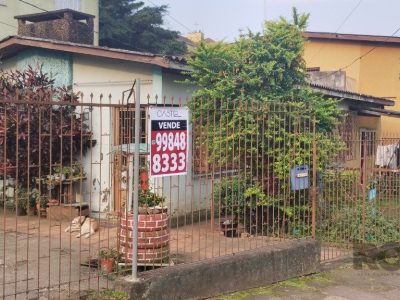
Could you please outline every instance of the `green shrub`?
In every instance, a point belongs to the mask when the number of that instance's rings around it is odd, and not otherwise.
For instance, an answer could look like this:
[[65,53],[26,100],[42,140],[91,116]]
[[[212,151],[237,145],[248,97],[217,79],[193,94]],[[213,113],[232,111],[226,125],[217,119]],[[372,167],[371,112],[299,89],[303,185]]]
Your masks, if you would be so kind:
[[284,234],[297,237],[308,236],[311,231],[311,225],[309,222],[310,211],[309,196],[307,191],[295,192],[288,193],[286,190],[274,189],[273,193],[256,181],[249,174],[248,176],[240,175],[225,177],[218,183],[214,187],[214,201],[215,205],[214,214],[224,217],[232,216],[245,226],[248,233],[255,234],[262,234],[266,235],[271,233],[275,235]]
[[[329,242],[344,243],[367,242],[371,244],[379,245],[400,240],[400,220],[386,216],[375,204],[374,201],[369,201],[359,198],[354,202],[345,202],[341,200],[336,203],[332,200],[324,215],[318,218],[318,226],[317,231],[318,239]],[[363,213],[365,217],[363,222]]]

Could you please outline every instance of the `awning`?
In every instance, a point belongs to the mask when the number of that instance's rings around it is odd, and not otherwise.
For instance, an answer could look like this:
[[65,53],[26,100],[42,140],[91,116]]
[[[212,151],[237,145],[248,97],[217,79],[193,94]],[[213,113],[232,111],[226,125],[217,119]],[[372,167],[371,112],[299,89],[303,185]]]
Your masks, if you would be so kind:
[[361,108],[359,108],[352,106],[351,105],[350,110],[356,111],[359,113],[368,115],[373,116],[388,116],[393,117],[400,118],[400,111],[387,110],[387,109],[371,107]]

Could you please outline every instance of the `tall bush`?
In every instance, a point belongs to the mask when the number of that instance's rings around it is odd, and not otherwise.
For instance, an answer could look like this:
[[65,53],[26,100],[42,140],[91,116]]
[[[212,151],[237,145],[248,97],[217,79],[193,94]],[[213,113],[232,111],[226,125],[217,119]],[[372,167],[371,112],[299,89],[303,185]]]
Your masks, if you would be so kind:
[[36,177],[48,175],[54,165],[68,165],[79,156],[85,153],[90,146],[91,132],[82,115],[73,104],[78,101],[80,93],[75,93],[71,87],[54,87],[54,80],[44,73],[40,66],[36,68],[30,67],[22,71],[0,71],[0,160],[2,164],[2,173],[17,178],[18,184],[25,184]]
[[[217,189],[223,195],[231,195],[220,199],[214,193],[214,202],[221,201],[234,203],[244,201],[248,207],[271,207],[275,205],[285,210],[275,215],[281,227],[289,229],[292,211],[308,210],[308,193],[297,194],[290,191],[289,185],[290,169],[300,165],[308,165],[312,170],[313,156],[313,139],[316,139],[318,152],[316,168],[322,169],[331,163],[332,159],[344,145],[334,131],[342,115],[336,100],[326,98],[322,95],[313,91],[307,81],[307,73],[303,56],[305,41],[302,35],[307,23],[308,15],[300,14],[294,9],[292,22],[283,18],[265,23],[263,32],[242,34],[234,43],[201,44],[192,51],[189,64],[192,69],[186,82],[198,87],[190,104],[193,112],[193,125],[196,130],[195,143],[199,149],[207,149],[209,164],[221,170],[234,168],[239,173],[250,174],[250,179],[243,188],[235,183],[239,180],[231,177],[231,185],[217,184]],[[258,187],[262,193],[245,198],[240,191]],[[276,199],[261,204],[259,200],[262,194],[267,195],[266,199]],[[270,182],[263,181],[271,179],[279,181],[271,183],[276,187],[271,195]],[[295,209],[295,200],[302,196],[301,203]],[[307,212],[302,220],[296,220],[297,223],[306,223]],[[316,126],[315,136],[313,131],[314,117]],[[258,214],[263,214],[263,210],[257,210]],[[241,190],[232,191],[236,188]]]
[[[307,74],[303,55],[305,40],[301,35],[307,24],[308,15],[298,14],[294,8],[292,23],[283,18],[276,21],[265,22],[263,33],[249,33],[241,35],[235,43],[228,44],[224,43],[207,44],[203,43],[194,49],[188,63],[192,69],[186,82],[198,86],[191,103],[196,130],[203,133],[196,142],[207,146],[209,163],[220,162],[218,164],[248,162],[251,156],[255,162],[261,153],[269,159],[269,166],[275,175],[282,179],[288,175],[290,162],[293,166],[312,162],[312,144],[313,132],[312,127],[315,115],[318,150],[318,166],[327,165],[342,146],[337,135],[331,135],[328,139],[325,133],[334,131],[342,115],[336,100],[328,99],[313,91],[307,82]],[[251,140],[253,141],[250,146],[244,147]],[[286,149],[296,149],[296,151],[286,151]]]

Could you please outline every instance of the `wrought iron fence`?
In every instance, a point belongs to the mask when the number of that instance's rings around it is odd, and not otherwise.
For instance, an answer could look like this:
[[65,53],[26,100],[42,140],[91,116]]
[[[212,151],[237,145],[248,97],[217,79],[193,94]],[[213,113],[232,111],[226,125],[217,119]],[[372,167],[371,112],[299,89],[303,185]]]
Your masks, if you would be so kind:
[[[367,242],[384,237],[382,242],[398,240],[399,172],[394,164],[390,167],[376,158],[390,148],[398,152],[398,139],[385,139],[372,132],[345,141],[336,133],[328,135],[319,128],[312,108],[300,103],[287,103],[206,99],[189,99],[149,97],[140,100],[140,177],[137,244],[138,267],[139,271],[204,260],[260,247],[273,247],[292,239],[315,238],[323,242],[322,259],[329,259],[349,253],[354,241]],[[134,170],[133,166],[135,117],[134,101],[118,102],[111,97],[93,96],[55,100],[51,93],[19,93],[14,97],[0,100],[0,200],[1,204],[0,257],[0,294],[4,299],[41,297],[73,299],[85,294],[113,287],[114,279],[131,274],[134,255],[132,202]],[[169,138],[150,136],[149,107],[172,108],[189,107],[188,140],[171,140],[171,146],[188,152],[186,175],[153,177],[149,157],[152,145],[168,148]]]
[[[333,259],[343,256],[353,255],[354,251],[358,251],[362,248],[377,247],[400,240],[400,223],[399,196],[400,188],[399,147],[400,137],[381,135],[376,131],[363,129],[359,132],[351,132],[351,138],[344,141],[345,147],[328,168],[323,169],[318,175],[318,179],[317,238],[323,242],[322,259]],[[350,158],[342,153],[351,153]]]
[[[138,245],[138,268],[145,269],[201,260],[259,247],[270,246],[291,238],[310,237],[312,233],[312,214],[309,188],[312,184],[313,144],[313,114],[303,113],[309,109],[295,104],[258,103],[251,101],[212,101],[149,97],[141,105],[140,169],[141,173]],[[132,103],[115,103],[111,97],[64,98],[56,101],[51,93],[17,93],[16,97],[3,99],[0,110],[1,196],[2,211],[1,216],[1,294],[3,298],[24,298],[44,296],[50,298],[74,298],[81,294],[112,287],[114,279],[130,273],[132,260],[132,219],[130,203],[132,192],[134,137],[134,109]],[[150,106],[167,108],[190,106],[187,171],[186,175],[153,178],[149,173],[148,157],[152,141],[149,137],[148,110]]]

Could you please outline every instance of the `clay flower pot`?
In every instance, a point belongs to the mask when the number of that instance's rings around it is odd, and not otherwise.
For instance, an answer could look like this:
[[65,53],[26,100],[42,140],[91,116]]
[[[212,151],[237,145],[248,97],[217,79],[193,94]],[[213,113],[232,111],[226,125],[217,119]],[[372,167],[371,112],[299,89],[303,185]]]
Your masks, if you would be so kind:
[[100,266],[101,270],[105,272],[110,273],[113,271],[114,259],[112,258],[103,258],[101,259],[100,260]]
[[149,179],[148,170],[146,169],[141,169],[139,173],[140,182],[140,186],[142,191],[148,191],[149,189]]
[[99,259],[99,264],[101,271],[109,273],[113,272],[114,265],[118,263],[120,256],[119,252],[115,249],[112,248],[108,249],[106,248],[100,251],[98,261]]

